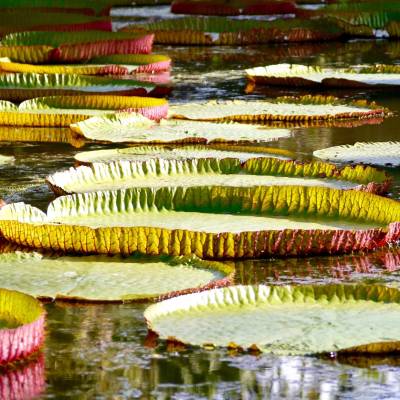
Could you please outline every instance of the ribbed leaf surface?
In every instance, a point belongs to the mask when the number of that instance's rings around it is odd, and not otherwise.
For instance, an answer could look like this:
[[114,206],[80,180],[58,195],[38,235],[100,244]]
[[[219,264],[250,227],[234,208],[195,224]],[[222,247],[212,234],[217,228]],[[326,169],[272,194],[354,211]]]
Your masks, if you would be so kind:
[[177,341],[194,345],[219,346],[258,350],[268,353],[298,355],[328,353],[343,351],[370,353],[377,353],[398,351],[400,347],[400,334],[397,328],[400,321],[400,290],[383,286],[365,285],[328,285],[268,286],[237,286],[178,297],[150,306],[145,312],[145,318],[150,329],[158,334],[162,340],[172,338]]
[[19,203],[4,206],[0,211],[0,232],[6,239],[16,243],[33,247],[81,253],[116,254],[132,254],[136,252],[147,254],[189,255],[194,254],[202,258],[241,258],[275,256],[293,256],[329,253],[333,254],[373,249],[399,239],[400,204],[396,201],[360,191],[345,191],[318,187],[290,186],[272,186],[247,188],[217,187],[202,187],[147,189],[133,189],[118,191],[89,193],[60,197],[50,204],[47,215],[38,209]]

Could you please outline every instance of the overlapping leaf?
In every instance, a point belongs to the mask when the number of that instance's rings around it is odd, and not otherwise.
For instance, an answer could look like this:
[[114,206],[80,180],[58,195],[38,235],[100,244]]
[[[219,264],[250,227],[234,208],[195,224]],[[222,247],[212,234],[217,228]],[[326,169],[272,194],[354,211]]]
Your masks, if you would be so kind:
[[84,121],[71,125],[71,129],[86,138],[95,141],[121,143],[182,143],[243,142],[249,141],[260,142],[265,142],[278,139],[278,138],[290,136],[290,131],[285,129],[267,129],[263,126],[257,125],[233,123],[223,123],[171,120],[161,120],[160,123],[156,123],[140,115],[131,113],[116,113],[118,114],[105,115],[98,117],[93,117]]
[[146,188],[89,193],[60,197],[51,203],[46,214],[36,208],[20,203],[4,206],[0,211],[0,234],[10,241],[32,247],[79,253],[118,254],[150,254],[187,255],[194,254],[202,258],[214,258],[218,259],[275,256],[297,256],[329,253],[333,254],[372,249],[400,239],[400,204],[396,201],[360,191],[347,191],[318,187],[293,186],[245,187],[201,187],[152,189]]
[[10,102],[4,101],[0,101],[0,125],[43,127],[68,127],[70,124],[84,120],[94,115],[108,114],[113,111],[127,109],[140,113],[149,118],[156,119],[160,119],[166,116],[168,108],[167,100],[143,97],[102,95],[97,96],[83,95],[81,96],[57,96],[43,97],[24,101],[18,107]]
[[349,145],[335,146],[328,148],[314,151],[314,156],[324,159],[339,162],[351,162],[378,165],[396,166],[400,165],[400,142],[357,142],[353,145]]
[[205,154],[206,158],[188,159],[150,159],[138,161],[118,161],[110,163],[94,163],[90,167],[82,166],[53,174],[48,177],[47,181],[52,189],[58,194],[94,192],[100,190],[116,190],[135,187],[143,187],[158,188],[162,187],[221,186],[241,187],[282,185],[297,185],[330,187],[334,188],[367,190],[371,192],[387,192],[389,184],[389,178],[385,173],[370,167],[361,166],[338,168],[334,165],[321,162],[310,162],[302,163],[274,158],[250,158],[243,165],[239,158],[210,158]]
[[154,257],[140,258],[136,257],[126,258],[97,256],[85,257],[54,257],[44,256],[37,253],[6,252],[0,255],[0,286],[4,288],[21,291],[42,299],[52,299],[123,302],[139,300],[172,297],[179,294],[188,293],[225,285],[231,281],[234,270],[232,266],[216,262],[203,261],[195,257],[188,258],[176,257],[159,258]]
[[102,77],[81,76],[73,74],[50,74],[24,73],[7,73],[0,75],[0,96],[4,99],[8,99],[14,101],[21,101],[30,98],[45,96],[60,95],[99,94],[134,95],[151,95],[156,87],[149,83],[131,80]]
[[126,32],[108,32],[100,31],[68,32],[35,32],[22,32],[6,35],[0,43],[4,46],[49,46],[54,49],[50,54],[50,60],[67,62],[76,61],[81,62],[96,57],[114,54],[127,54],[150,53],[152,49],[153,38],[153,34],[138,34]]
[[260,286],[237,286],[178,297],[150,306],[145,312],[145,318],[150,330],[157,332],[161,339],[171,339],[193,345],[199,345],[249,348],[268,353],[299,355],[327,353],[344,351],[370,353],[377,353],[398,351],[400,344],[400,335],[397,327],[400,322],[400,291],[382,286],[349,285]]

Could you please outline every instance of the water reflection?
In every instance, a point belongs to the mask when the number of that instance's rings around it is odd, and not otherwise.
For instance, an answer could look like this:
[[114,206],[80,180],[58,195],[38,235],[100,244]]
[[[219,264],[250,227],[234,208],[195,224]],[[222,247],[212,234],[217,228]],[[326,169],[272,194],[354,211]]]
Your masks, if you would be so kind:
[[14,365],[7,367],[3,367],[0,371],[0,398],[4,400],[30,400],[36,398],[44,392],[46,386],[45,379],[45,369],[44,358],[41,353],[37,358],[19,365]]

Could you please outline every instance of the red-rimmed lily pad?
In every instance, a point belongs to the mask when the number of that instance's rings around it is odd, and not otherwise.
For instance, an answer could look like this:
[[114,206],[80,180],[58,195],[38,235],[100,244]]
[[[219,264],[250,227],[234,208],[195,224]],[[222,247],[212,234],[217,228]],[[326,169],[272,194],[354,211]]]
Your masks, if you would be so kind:
[[0,364],[6,364],[29,356],[39,350],[43,343],[44,339],[44,333],[45,313],[43,307],[37,300],[30,296],[19,292],[0,288]]
[[50,204],[46,214],[37,208],[21,203],[5,205],[0,211],[0,233],[5,239],[18,244],[36,248],[84,254],[112,254],[189,255],[194,254],[202,258],[226,259],[277,256],[283,257],[322,254],[335,254],[371,250],[400,240],[400,202],[361,191],[347,191],[321,187],[293,186],[233,187],[203,187],[139,188],[122,190],[86,193],[59,197]]

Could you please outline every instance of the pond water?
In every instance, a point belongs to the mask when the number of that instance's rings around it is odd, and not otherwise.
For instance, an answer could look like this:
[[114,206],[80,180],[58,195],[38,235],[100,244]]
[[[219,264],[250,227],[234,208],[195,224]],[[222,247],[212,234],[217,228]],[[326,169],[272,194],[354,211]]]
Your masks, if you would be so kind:
[[[310,357],[281,357],[266,355],[237,354],[222,350],[185,349],[154,342],[154,338],[148,336],[142,313],[147,304],[109,305],[88,305],[55,303],[46,305],[48,319],[44,367],[40,360],[27,365],[23,371],[25,378],[36,379],[39,388],[45,372],[46,387],[37,398],[42,399],[259,399],[391,399],[400,398],[400,356],[329,358],[325,359]],[[400,63],[400,42],[378,41],[356,41],[349,43],[343,42],[262,46],[242,48],[155,47],[155,52],[170,55],[174,61],[173,77],[174,87],[171,102],[201,101],[209,99],[250,98],[259,99],[297,93],[290,90],[272,90],[258,89],[250,95],[245,93],[244,68],[277,63],[306,63],[325,66],[342,66],[366,63]],[[393,249],[374,255],[353,256],[290,260],[267,260],[237,263],[237,283],[301,283],[355,280],[400,280],[393,271],[400,267],[400,255]],[[75,152],[83,151],[66,144],[0,142],[0,154],[15,156],[13,165],[0,166],[0,196],[9,201],[24,201],[45,209],[53,196],[43,181],[47,175],[73,165]],[[293,129],[291,138],[282,138],[268,146],[295,151],[300,159],[311,159],[314,150],[340,144],[352,144],[358,141],[379,141],[400,140],[399,127],[400,98],[396,89],[383,92],[371,91],[346,92],[338,91],[333,94],[350,98],[367,98],[389,108],[397,114],[378,125],[365,125],[354,128],[309,128]],[[391,196],[400,200],[400,169],[387,168],[388,172],[395,178]],[[85,145],[84,150],[119,147],[113,146]],[[8,371],[0,371],[0,381],[7,376]]]

